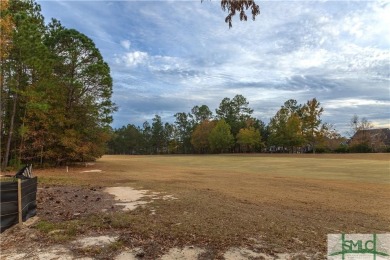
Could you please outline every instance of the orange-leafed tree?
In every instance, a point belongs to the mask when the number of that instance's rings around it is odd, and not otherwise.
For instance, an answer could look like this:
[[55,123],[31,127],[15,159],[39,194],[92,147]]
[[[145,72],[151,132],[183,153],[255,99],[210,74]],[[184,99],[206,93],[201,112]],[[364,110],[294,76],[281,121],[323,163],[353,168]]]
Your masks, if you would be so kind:
[[12,17],[8,9],[9,7],[9,1],[7,0],[3,0],[1,1],[0,2],[0,53],[1,64],[3,64],[4,58],[5,60],[8,56],[11,48],[12,40],[12,31],[14,27],[14,25]]
[[302,126],[303,134],[307,142],[311,146],[313,154],[315,153],[317,144],[321,138],[323,133],[322,130],[322,124],[321,116],[324,110],[321,106],[320,102],[317,101],[315,97],[314,99],[308,101],[302,108]]

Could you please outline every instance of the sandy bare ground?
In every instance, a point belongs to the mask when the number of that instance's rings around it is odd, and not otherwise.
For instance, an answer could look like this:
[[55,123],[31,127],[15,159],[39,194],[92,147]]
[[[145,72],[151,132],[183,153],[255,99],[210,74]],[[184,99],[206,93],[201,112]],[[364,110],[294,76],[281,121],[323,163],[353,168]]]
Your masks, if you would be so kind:
[[145,190],[136,190],[132,188],[128,187],[107,187],[104,191],[110,194],[115,196],[115,200],[118,201],[115,205],[124,206],[123,210],[133,210],[139,206],[148,203],[145,201],[140,200],[145,197],[147,192],[149,191]]

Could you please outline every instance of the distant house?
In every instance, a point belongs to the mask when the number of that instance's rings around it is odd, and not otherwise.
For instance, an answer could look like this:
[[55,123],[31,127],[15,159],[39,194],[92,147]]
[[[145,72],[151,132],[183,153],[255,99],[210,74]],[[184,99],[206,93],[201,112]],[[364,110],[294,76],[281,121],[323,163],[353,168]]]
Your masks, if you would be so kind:
[[351,139],[349,143],[350,146],[362,144],[365,144],[369,146],[373,152],[383,152],[390,148],[390,129],[388,128],[382,128],[380,129],[374,129],[358,130],[355,134]]

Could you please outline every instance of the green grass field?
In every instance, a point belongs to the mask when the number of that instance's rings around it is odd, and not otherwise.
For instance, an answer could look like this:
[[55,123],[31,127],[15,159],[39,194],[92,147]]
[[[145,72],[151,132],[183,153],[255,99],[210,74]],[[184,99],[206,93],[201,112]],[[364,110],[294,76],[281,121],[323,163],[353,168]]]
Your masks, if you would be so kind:
[[[174,195],[178,200],[155,201],[130,213],[122,213],[123,223],[116,232],[129,232],[146,240],[151,239],[163,248],[176,246],[195,245],[212,249],[215,254],[231,246],[251,246],[251,238],[264,244],[263,252],[326,252],[326,236],[330,233],[390,233],[390,154],[306,155],[275,155],[251,154],[245,155],[168,156],[105,156],[87,168],[71,168],[67,174],[63,168],[36,172],[42,185],[103,186],[126,186]],[[103,172],[80,173],[86,169],[99,169]],[[156,215],[150,215],[150,208],[155,209]]]

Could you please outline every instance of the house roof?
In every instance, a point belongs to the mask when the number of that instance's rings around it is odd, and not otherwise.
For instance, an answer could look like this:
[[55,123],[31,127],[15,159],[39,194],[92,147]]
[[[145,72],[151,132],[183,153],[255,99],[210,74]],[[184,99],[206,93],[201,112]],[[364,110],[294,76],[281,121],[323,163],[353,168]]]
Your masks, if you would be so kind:
[[360,139],[365,138],[369,139],[371,143],[378,142],[383,142],[386,146],[390,146],[390,129],[388,128],[381,128],[377,129],[372,129],[358,130],[355,134],[351,139],[351,141]]

